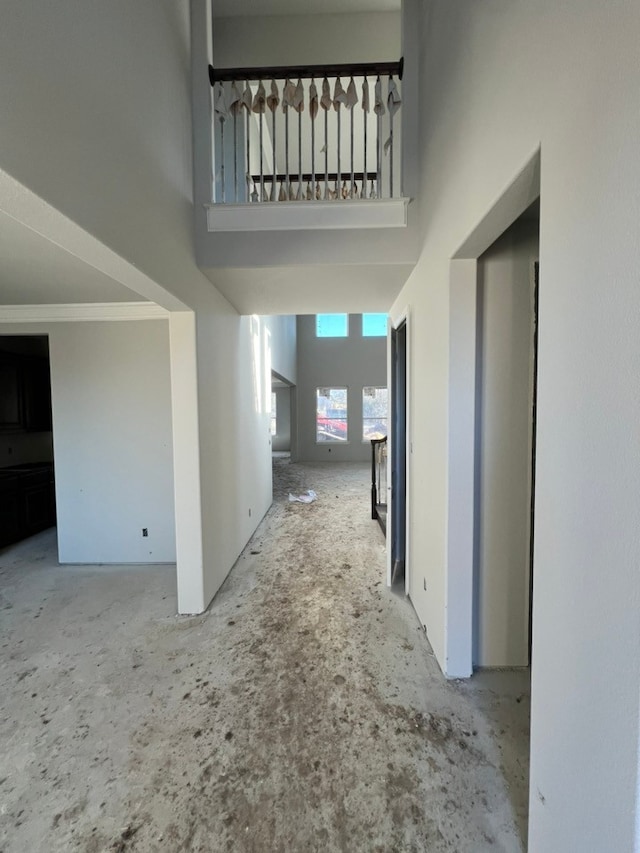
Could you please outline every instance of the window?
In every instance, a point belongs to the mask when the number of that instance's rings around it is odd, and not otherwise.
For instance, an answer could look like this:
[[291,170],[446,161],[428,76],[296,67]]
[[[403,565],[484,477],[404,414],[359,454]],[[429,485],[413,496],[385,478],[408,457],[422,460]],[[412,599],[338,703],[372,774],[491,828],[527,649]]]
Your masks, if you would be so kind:
[[372,439],[382,438],[387,435],[388,392],[386,387],[363,387],[363,440],[368,441]]
[[347,413],[347,388],[317,388],[316,422],[316,442],[346,442],[348,434]]
[[271,398],[271,407],[270,428],[270,432],[271,436],[275,436],[277,432],[277,402],[276,393],[272,391]]
[[366,313],[362,315],[362,333],[363,337],[381,336],[386,337],[387,333],[387,314],[383,313]]
[[348,337],[348,314],[316,314],[316,337]]

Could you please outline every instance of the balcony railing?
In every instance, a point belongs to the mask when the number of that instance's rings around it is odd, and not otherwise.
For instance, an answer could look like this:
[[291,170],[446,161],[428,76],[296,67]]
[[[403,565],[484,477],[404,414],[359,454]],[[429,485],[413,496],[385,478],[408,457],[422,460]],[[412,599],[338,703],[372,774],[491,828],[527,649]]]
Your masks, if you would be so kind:
[[343,202],[357,200],[397,199],[401,197],[400,116],[403,61],[392,63],[225,69],[208,68],[213,92],[214,151],[214,203],[261,205],[280,202]]

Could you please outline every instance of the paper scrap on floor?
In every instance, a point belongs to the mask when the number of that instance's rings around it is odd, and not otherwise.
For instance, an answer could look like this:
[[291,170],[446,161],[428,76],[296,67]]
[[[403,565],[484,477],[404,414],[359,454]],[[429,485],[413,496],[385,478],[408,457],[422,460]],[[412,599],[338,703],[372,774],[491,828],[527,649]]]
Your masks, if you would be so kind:
[[289,493],[289,501],[292,502],[310,503],[316,500],[317,496],[314,490],[310,490],[300,495],[294,495],[291,493]]

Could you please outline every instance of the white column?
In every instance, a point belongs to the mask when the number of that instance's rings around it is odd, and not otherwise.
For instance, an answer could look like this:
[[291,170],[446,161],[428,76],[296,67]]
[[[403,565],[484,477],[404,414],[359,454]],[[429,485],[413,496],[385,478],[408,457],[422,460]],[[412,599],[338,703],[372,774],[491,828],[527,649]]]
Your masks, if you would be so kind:
[[175,506],[178,612],[182,614],[198,613],[203,611],[208,603],[204,597],[202,523],[200,473],[200,457],[196,339],[195,313],[191,312],[173,312],[170,316],[170,338]]

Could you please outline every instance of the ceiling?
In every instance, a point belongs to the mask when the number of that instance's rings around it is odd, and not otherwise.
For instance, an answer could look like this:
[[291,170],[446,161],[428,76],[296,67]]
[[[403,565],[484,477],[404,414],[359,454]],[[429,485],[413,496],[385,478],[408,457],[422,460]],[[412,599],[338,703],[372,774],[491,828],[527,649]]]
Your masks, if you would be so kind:
[[213,17],[233,17],[287,15],[302,15],[375,12],[388,12],[399,11],[401,7],[401,0],[258,0],[213,0]]
[[271,380],[271,389],[273,390],[283,388],[287,388],[291,387],[290,383],[285,382],[284,380],[280,379],[276,373],[272,371]]
[[520,218],[526,221],[540,221],[540,198],[538,197],[523,213]]
[[201,270],[241,315],[306,314],[328,312],[387,312],[410,275],[415,264],[390,264],[318,265],[259,268],[212,268]]
[[78,258],[0,211],[0,305],[54,304],[144,301],[139,295],[121,285]]

